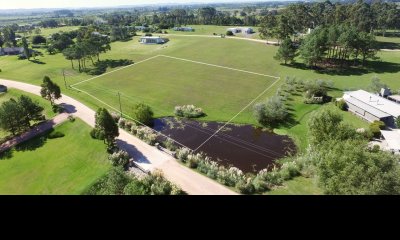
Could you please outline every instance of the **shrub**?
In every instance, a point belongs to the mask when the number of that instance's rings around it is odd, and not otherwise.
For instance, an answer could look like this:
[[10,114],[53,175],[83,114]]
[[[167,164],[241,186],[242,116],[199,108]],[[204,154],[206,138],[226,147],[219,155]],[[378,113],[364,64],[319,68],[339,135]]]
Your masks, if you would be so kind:
[[227,186],[233,187],[237,184],[236,183],[244,179],[245,176],[244,175],[242,171],[235,167],[230,167],[232,168],[227,169],[224,167],[220,167],[219,170],[217,180],[221,183]]
[[226,35],[229,36],[234,36],[234,33],[233,32],[229,30],[229,31],[226,32]]
[[205,114],[201,108],[198,108],[193,105],[185,105],[183,106],[176,106],[174,112],[175,115],[180,117],[195,118],[204,116]]
[[120,118],[118,122],[118,126],[121,128],[125,128],[126,120],[122,118]]
[[183,147],[184,148],[179,148],[176,152],[176,154],[177,158],[183,162],[187,162],[185,161],[187,160],[190,153],[190,149]]
[[137,132],[138,126],[134,124],[131,126],[130,132],[134,135],[137,135]]
[[147,127],[139,127],[137,130],[137,137],[144,141],[150,145],[155,145],[156,141],[157,135],[153,130]]
[[149,37],[154,36],[150,33],[145,33],[146,38],[147,37]]
[[287,120],[289,113],[281,97],[277,96],[274,96],[266,101],[266,102],[257,103],[254,107],[254,114],[256,118],[259,123],[265,126],[274,126],[283,122]]
[[111,115],[114,120],[114,121],[118,123],[120,119],[121,118],[119,113],[113,112],[112,111]]
[[103,131],[102,131],[98,129],[95,128],[91,130],[90,134],[93,139],[103,140],[105,139],[105,135],[104,135]]
[[132,127],[134,124],[134,123],[130,121],[126,121],[125,124],[124,129],[125,129],[129,131],[130,131]]
[[69,114],[68,119],[70,122],[74,122],[75,120],[74,116],[70,115]]
[[174,142],[174,141],[169,138],[168,137],[166,141],[164,141],[164,143],[165,147],[169,150],[171,151],[175,151],[177,148]]
[[286,181],[291,179],[295,177],[300,175],[300,171],[299,166],[295,163],[297,162],[291,161],[293,162],[287,162],[283,164],[282,165],[279,171],[282,178],[282,179]]
[[347,110],[347,106],[346,102],[342,99],[341,100],[336,102],[336,106],[341,110],[343,111]]
[[195,155],[189,155],[188,160],[188,167],[194,169],[196,169],[197,168],[199,163],[201,160]]
[[128,153],[122,150],[120,150],[118,151],[113,153],[109,155],[108,159],[111,161],[113,166],[126,166],[129,162],[130,157]]
[[143,124],[148,126],[152,125],[153,121],[153,116],[154,114],[150,106],[143,104],[145,103],[140,103],[135,105],[134,104],[132,116],[135,120]]
[[369,128],[372,133],[372,134],[375,138],[379,138],[381,135],[380,129],[381,130],[385,129],[385,123],[381,121],[374,121],[374,122],[370,124]]
[[253,194],[255,192],[255,188],[253,184],[252,183],[251,178],[250,178],[246,180],[241,180],[237,183],[235,187],[239,190],[240,193],[245,194]]
[[65,134],[61,132],[57,131],[50,133],[48,136],[49,139],[52,139],[61,138],[65,136]]

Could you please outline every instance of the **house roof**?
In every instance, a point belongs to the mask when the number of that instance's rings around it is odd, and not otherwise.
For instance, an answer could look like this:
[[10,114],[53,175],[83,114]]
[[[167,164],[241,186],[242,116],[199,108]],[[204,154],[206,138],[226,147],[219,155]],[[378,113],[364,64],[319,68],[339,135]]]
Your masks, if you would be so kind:
[[144,36],[146,37],[141,37],[141,39],[161,39],[161,37],[155,36]]
[[390,149],[398,151],[400,151],[400,130],[389,131],[381,130],[381,132],[387,143]]
[[392,99],[396,101],[400,101],[400,95],[391,95],[387,97],[391,99]]
[[[378,117],[386,115],[392,116],[397,118],[400,114],[400,105],[394,102],[379,96],[370,93],[363,90],[359,90],[357,91],[345,92],[344,99],[347,101],[357,103],[353,105],[355,105]],[[379,116],[374,114],[380,114]]]
[[0,48],[0,51],[6,53],[21,52],[23,52],[23,48],[19,47],[11,47],[7,48]]

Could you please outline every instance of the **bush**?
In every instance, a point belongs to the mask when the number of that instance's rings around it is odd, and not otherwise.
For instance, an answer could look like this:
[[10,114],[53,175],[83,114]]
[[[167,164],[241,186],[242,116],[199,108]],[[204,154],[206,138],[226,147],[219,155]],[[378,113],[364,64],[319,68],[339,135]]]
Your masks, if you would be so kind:
[[193,105],[185,105],[183,106],[176,106],[174,112],[175,115],[180,117],[195,118],[204,116],[205,114],[201,108],[197,108]]
[[109,155],[109,159],[112,163],[113,166],[126,166],[129,162],[130,157],[128,153],[122,150],[120,150],[118,151],[113,153]]
[[176,157],[183,162],[187,162],[185,161],[187,160],[191,150],[187,148],[183,147],[184,148],[179,148],[176,152]]
[[255,188],[250,178],[246,180],[241,180],[237,183],[235,187],[239,190],[240,193],[245,194],[251,194],[255,193]]
[[230,167],[232,168],[227,169],[224,167],[220,167],[219,170],[217,180],[221,183],[227,186],[234,187],[238,181],[244,180],[244,176],[245,177],[242,171],[235,167]]
[[61,132],[55,131],[56,132],[51,132],[48,136],[49,139],[52,139],[61,138],[65,136],[65,134]]
[[64,110],[62,106],[56,104],[52,106],[52,109],[54,113],[62,113]]
[[[397,128],[400,128],[400,117],[399,115],[396,119],[395,123]],[[1,73],[1,68],[0,71]]]
[[121,128],[125,128],[126,120],[122,118],[120,118],[118,122],[118,126]]
[[175,151],[177,148],[174,142],[174,141],[169,138],[165,141],[164,140],[164,145],[167,149],[171,151]]
[[121,118],[119,113],[113,112],[112,111],[111,115],[114,120],[114,121],[118,123],[120,119]]
[[341,100],[336,102],[336,105],[340,110],[345,111],[347,110],[347,106],[346,102],[342,99]]
[[300,171],[299,166],[295,163],[297,162],[291,161],[293,162],[287,162],[283,164],[282,165],[279,171],[282,179],[286,181],[291,179],[295,177],[300,175]]
[[147,127],[139,127],[137,130],[137,137],[144,141],[150,145],[154,146],[156,142],[157,134],[151,129]]
[[229,36],[234,36],[234,33],[233,32],[229,30],[229,31],[226,32],[226,35]]
[[374,121],[374,122],[370,124],[369,128],[375,138],[379,138],[381,135],[380,129],[381,130],[385,129],[385,127],[386,127],[384,122],[380,121]]
[[149,37],[154,36],[150,33],[145,33],[146,38],[147,37]]
[[153,116],[154,114],[150,106],[146,105],[143,103],[138,103],[140,104],[136,104],[133,108],[133,119],[145,125],[150,126],[153,124]]
[[124,129],[127,129],[125,130],[130,131],[132,127],[134,124],[134,123],[130,121],[126,121],[125,124]]
[[285,121],[286,121],[289,116],[289,113],[281,97],[277,96],[274,96],[266,101],[266,102],[257,103],[254,107],[254,114],[258,122],[263,125],[272,127]]
[[74,122],[75,120],[74,116],[70,115],[69,114],[68,119],[70,122]]
[[103,132],[102,131],[95,128],[91,130],[90,134],[93,139],[104,140],[105,138],[105,136]]

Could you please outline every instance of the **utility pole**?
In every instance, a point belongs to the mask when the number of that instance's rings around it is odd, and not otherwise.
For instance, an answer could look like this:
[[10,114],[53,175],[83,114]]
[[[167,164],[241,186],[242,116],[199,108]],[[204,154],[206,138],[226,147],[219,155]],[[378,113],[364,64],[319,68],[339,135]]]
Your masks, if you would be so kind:
[[119,102],[120,112],[121,118],[123,116],[122,109],[121,101],[121,97],[120,92],[118,92]]
[[66,90],[67,89],[67,85],[65,73],[65,71],[63,68],[62,72],[65,85]]

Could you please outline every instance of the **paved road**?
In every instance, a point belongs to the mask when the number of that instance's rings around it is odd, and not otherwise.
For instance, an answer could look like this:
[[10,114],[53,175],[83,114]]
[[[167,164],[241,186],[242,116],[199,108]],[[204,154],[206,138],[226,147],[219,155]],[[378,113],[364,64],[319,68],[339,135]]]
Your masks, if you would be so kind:
[[[150,146],[139,139],[128,133],[124,130],[120,128],[120,135],[117,139],[118,146],[132,155],[141,167],[148,170],[161,169],[167,179],[176,184],[189,194],[196,195],[233,195],[237,193],[216,182],[181,165],[169,155],[160,151],[154,147]],[[95,125],[95,111],[76,100],[63,94],[61,99],[55,102],[63,105],[68,112],[81,119],[92,127]],[[33,94],[40,95],[40,87],[33,85],[15,81],[0,79],[0,84],[6,85],[8,87],[19,89]]]
[[41,123],[35,126],[27,132],[15,137],[12,139],[0,145],[0,152],[2,152],[11,148],[19,144],[35,137],[43,133],[64,122],[68,119],[69,114],[65,113],[63,113],[54,117],[54,118]]

